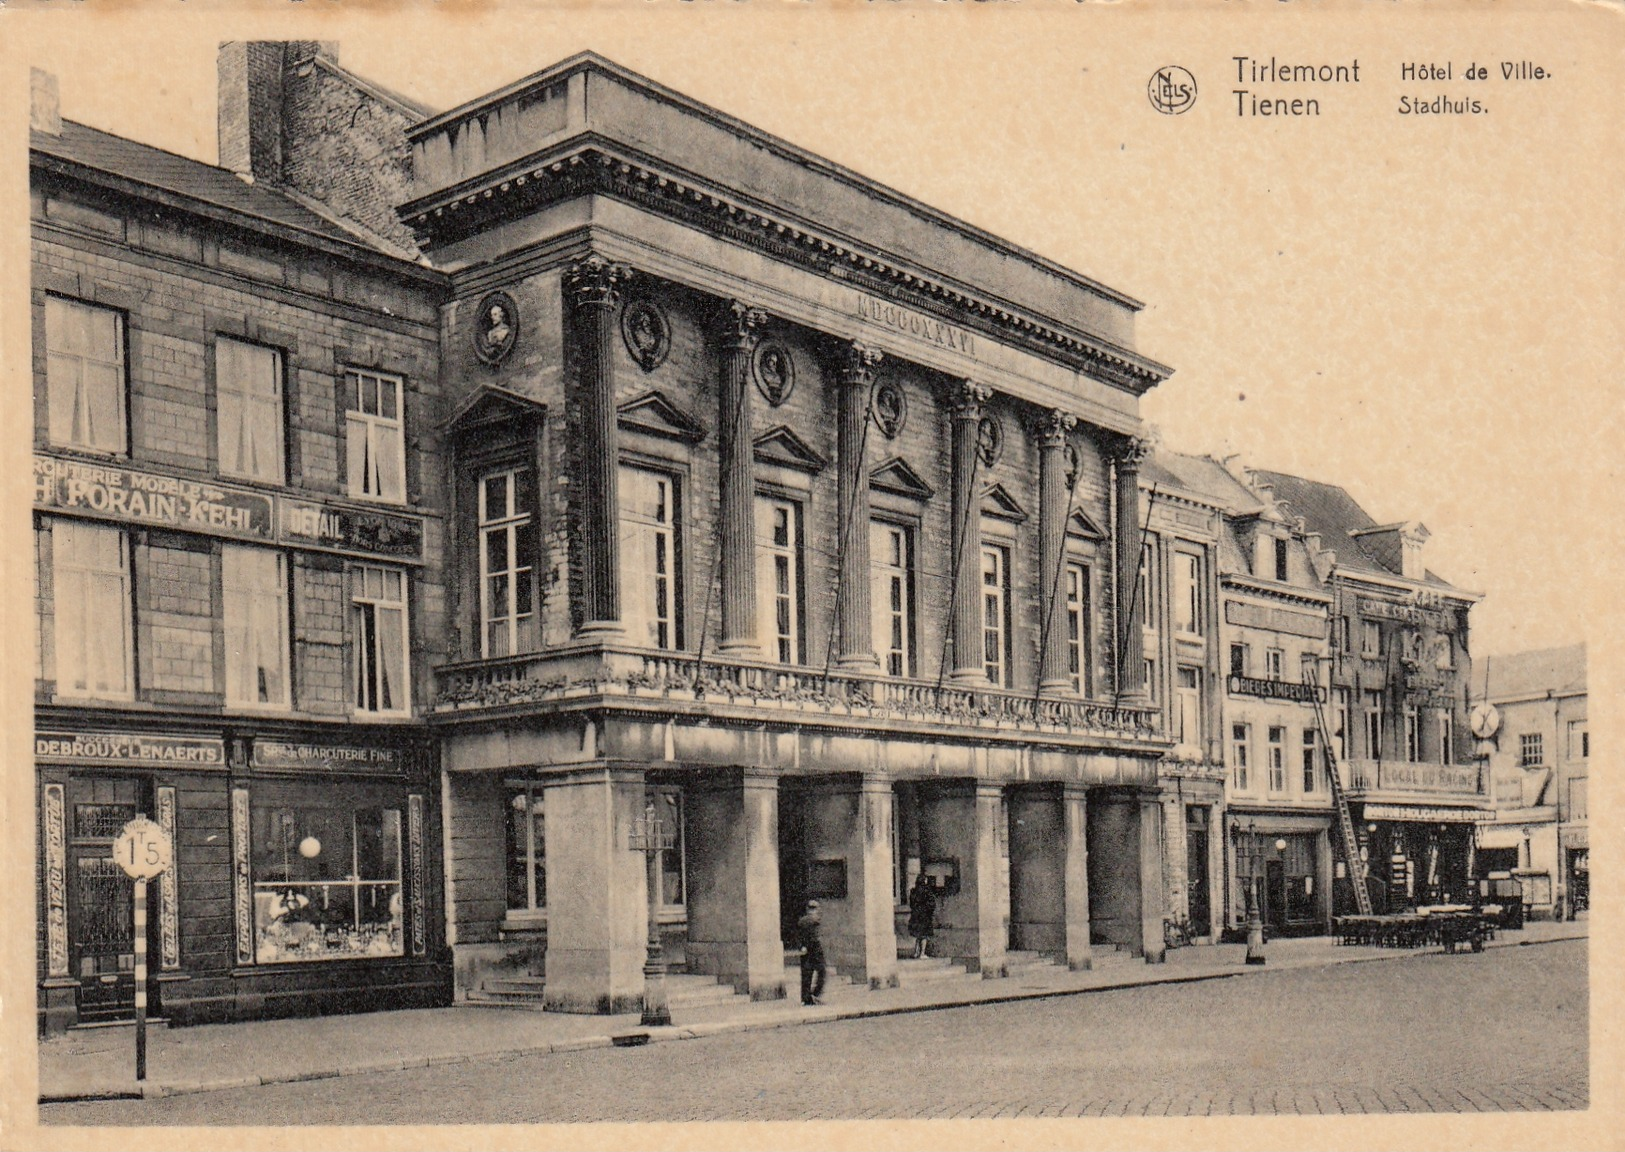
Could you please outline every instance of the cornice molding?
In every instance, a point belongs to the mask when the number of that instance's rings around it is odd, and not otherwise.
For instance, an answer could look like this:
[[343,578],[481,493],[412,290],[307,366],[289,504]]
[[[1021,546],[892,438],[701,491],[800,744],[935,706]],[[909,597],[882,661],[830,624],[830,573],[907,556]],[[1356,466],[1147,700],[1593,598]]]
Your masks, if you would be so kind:
[[428,252],[510,218],[558,201],[594,193],[611,195],[813,271],[921,309],[1139,396],[1172,374],[1172,369],[1103,339],[1080,332],[897,259],[882,250],[821,229],[717,189],[706,182],[590,135],[574,137],[562,150],[543,151],[398,207],[397,212]]

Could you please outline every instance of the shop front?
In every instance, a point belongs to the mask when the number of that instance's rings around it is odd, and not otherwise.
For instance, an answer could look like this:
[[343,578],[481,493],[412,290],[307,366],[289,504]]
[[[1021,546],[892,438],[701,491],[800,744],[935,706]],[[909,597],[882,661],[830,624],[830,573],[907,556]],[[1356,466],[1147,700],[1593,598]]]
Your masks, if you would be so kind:
[[1231,809],[1228,819],[1233,884],[1231,908],[1233,929],[1244,929],[1248,891],[1250,887],[1268,935],[1288,936],[1328,933],[1332,914],[1332,837],[1330,816]]
[[1368,803],[1354,813],[1357,828],[1364,827],[1364,847],[1374,914],[1385,915],[1421,906],[1469,902],[1473,894],[1475,869],[1475,823],[1484,813],[1478,809]]
[[152,885],[149,937],[151,1013],[175,1025],[270,1016],[414,1006],[445,1002],[450,992],[435,955],[440,934],[429,838],[437,835],[430,749],[420,741],[356,732],[229,731],[200,725],[191,733],[42,722],[35,743],[41,819],[41,1030],[132,1018],[135,1000],[132,884],[112,858],[111,844],[125,823],[141,814],[154,819],[174,843],[174,865]]

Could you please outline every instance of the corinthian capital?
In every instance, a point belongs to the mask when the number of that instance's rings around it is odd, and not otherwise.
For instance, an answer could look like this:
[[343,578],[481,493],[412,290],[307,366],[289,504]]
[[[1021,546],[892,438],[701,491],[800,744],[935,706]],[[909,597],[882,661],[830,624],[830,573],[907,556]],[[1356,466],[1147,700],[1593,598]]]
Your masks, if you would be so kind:
[[618,299],[620,286],[630,276],[630,270],[624,265],[615,263],[596,253],[591,253],[573,262],[566,277],[566,286],[576,306],[600,306],[613,307]]
[[1059,409],[1039,413],[1031,424],[1040,448],[1059,449],[1065,446],[1068,435],[1077,423],[1076,416]]
[[1156,446],[1156,437],[1153,431],[1146,435],[1138,436],[1125,436],[1118,440],[1112,451],[1112,458],[1120,469],[1137,470],[1153,452]]
[[873,382],[876,370],[883,359],[883,352],[858,341],[853,341],[843,347],[839,368],[839,375],[842,382],[854,386],[869,387]]
[[768,320],[768,314],[763,310],[740,301],[732,301],[723,318],[724,338],[730,346],[748,349],[754,346]]
[[993,393],[987,388],[969,379],[962,381],[953,388],[950,398],[951,411],[953,419],[971,421],[980,419],[983,413],[983,409]]

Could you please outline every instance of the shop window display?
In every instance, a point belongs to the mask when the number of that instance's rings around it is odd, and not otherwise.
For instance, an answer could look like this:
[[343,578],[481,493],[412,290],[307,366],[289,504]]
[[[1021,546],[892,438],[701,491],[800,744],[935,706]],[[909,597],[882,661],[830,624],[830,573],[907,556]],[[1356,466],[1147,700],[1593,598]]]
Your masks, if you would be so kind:
[[252,843],[257,963],[402,956],[404,942],[401,875],[401,815],[399,810],[383,808],[300,807],[274,804],[254,807]]

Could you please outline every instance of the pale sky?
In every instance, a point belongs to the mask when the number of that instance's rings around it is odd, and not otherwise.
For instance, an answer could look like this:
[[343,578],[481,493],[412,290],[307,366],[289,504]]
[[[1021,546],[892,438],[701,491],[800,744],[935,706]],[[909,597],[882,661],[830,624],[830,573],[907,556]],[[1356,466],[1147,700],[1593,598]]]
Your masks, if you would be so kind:
[[[1602,500],[1617,489],[1619,302],[1609,263],[1619,249],[1618,189],[1618,130],[1603,109],[1619,106],[1618,19],[1576,6],[1536,20],[1502,4],[1495,19],[1396,8],[1381,22],[1299,10],[1149,11],[1038,3],[998,12],[968,7],[657,6],[545,14],[510,7],[481,23],[424,13],[334,21],[265,16],[12,20],[14,57],[58,73],[65,116],[204,160],[215,160],[214,46],[223,37],[336,39],[351,70],[444,109],[589,47],[632,69],[1143,300],[1137,347],[1176,371],[1143,405],[1168,445],[1343,484],[1379,521],[1420,520],[1432,531],[1426,563],[1443,578],[1486,595],[1472,615],[1475,656],[1581,641],[1612,580],[1599,577],[1617,546],[1618,517]],[[1234,56],[1362,66],[1359,85],[1237,85]],[[1188,114],[1165,117],[1146,98],[1152,71],[1176,62],[1197,76],[1200,96]],[[1265,95],[1318,97],[1319,118],[1269,119],[1236,116],[1237,86]],[[1480,98],[1483,115],[1399,115],[1400,95]],[[1451,83],[1404,82],[1402,62],[1451,62]],[[1528,59],[1553,73],[1544,81],[1503,81],[1498,65]],[[1486,65],[1490,79],[1462,81],[1467,63]]]

